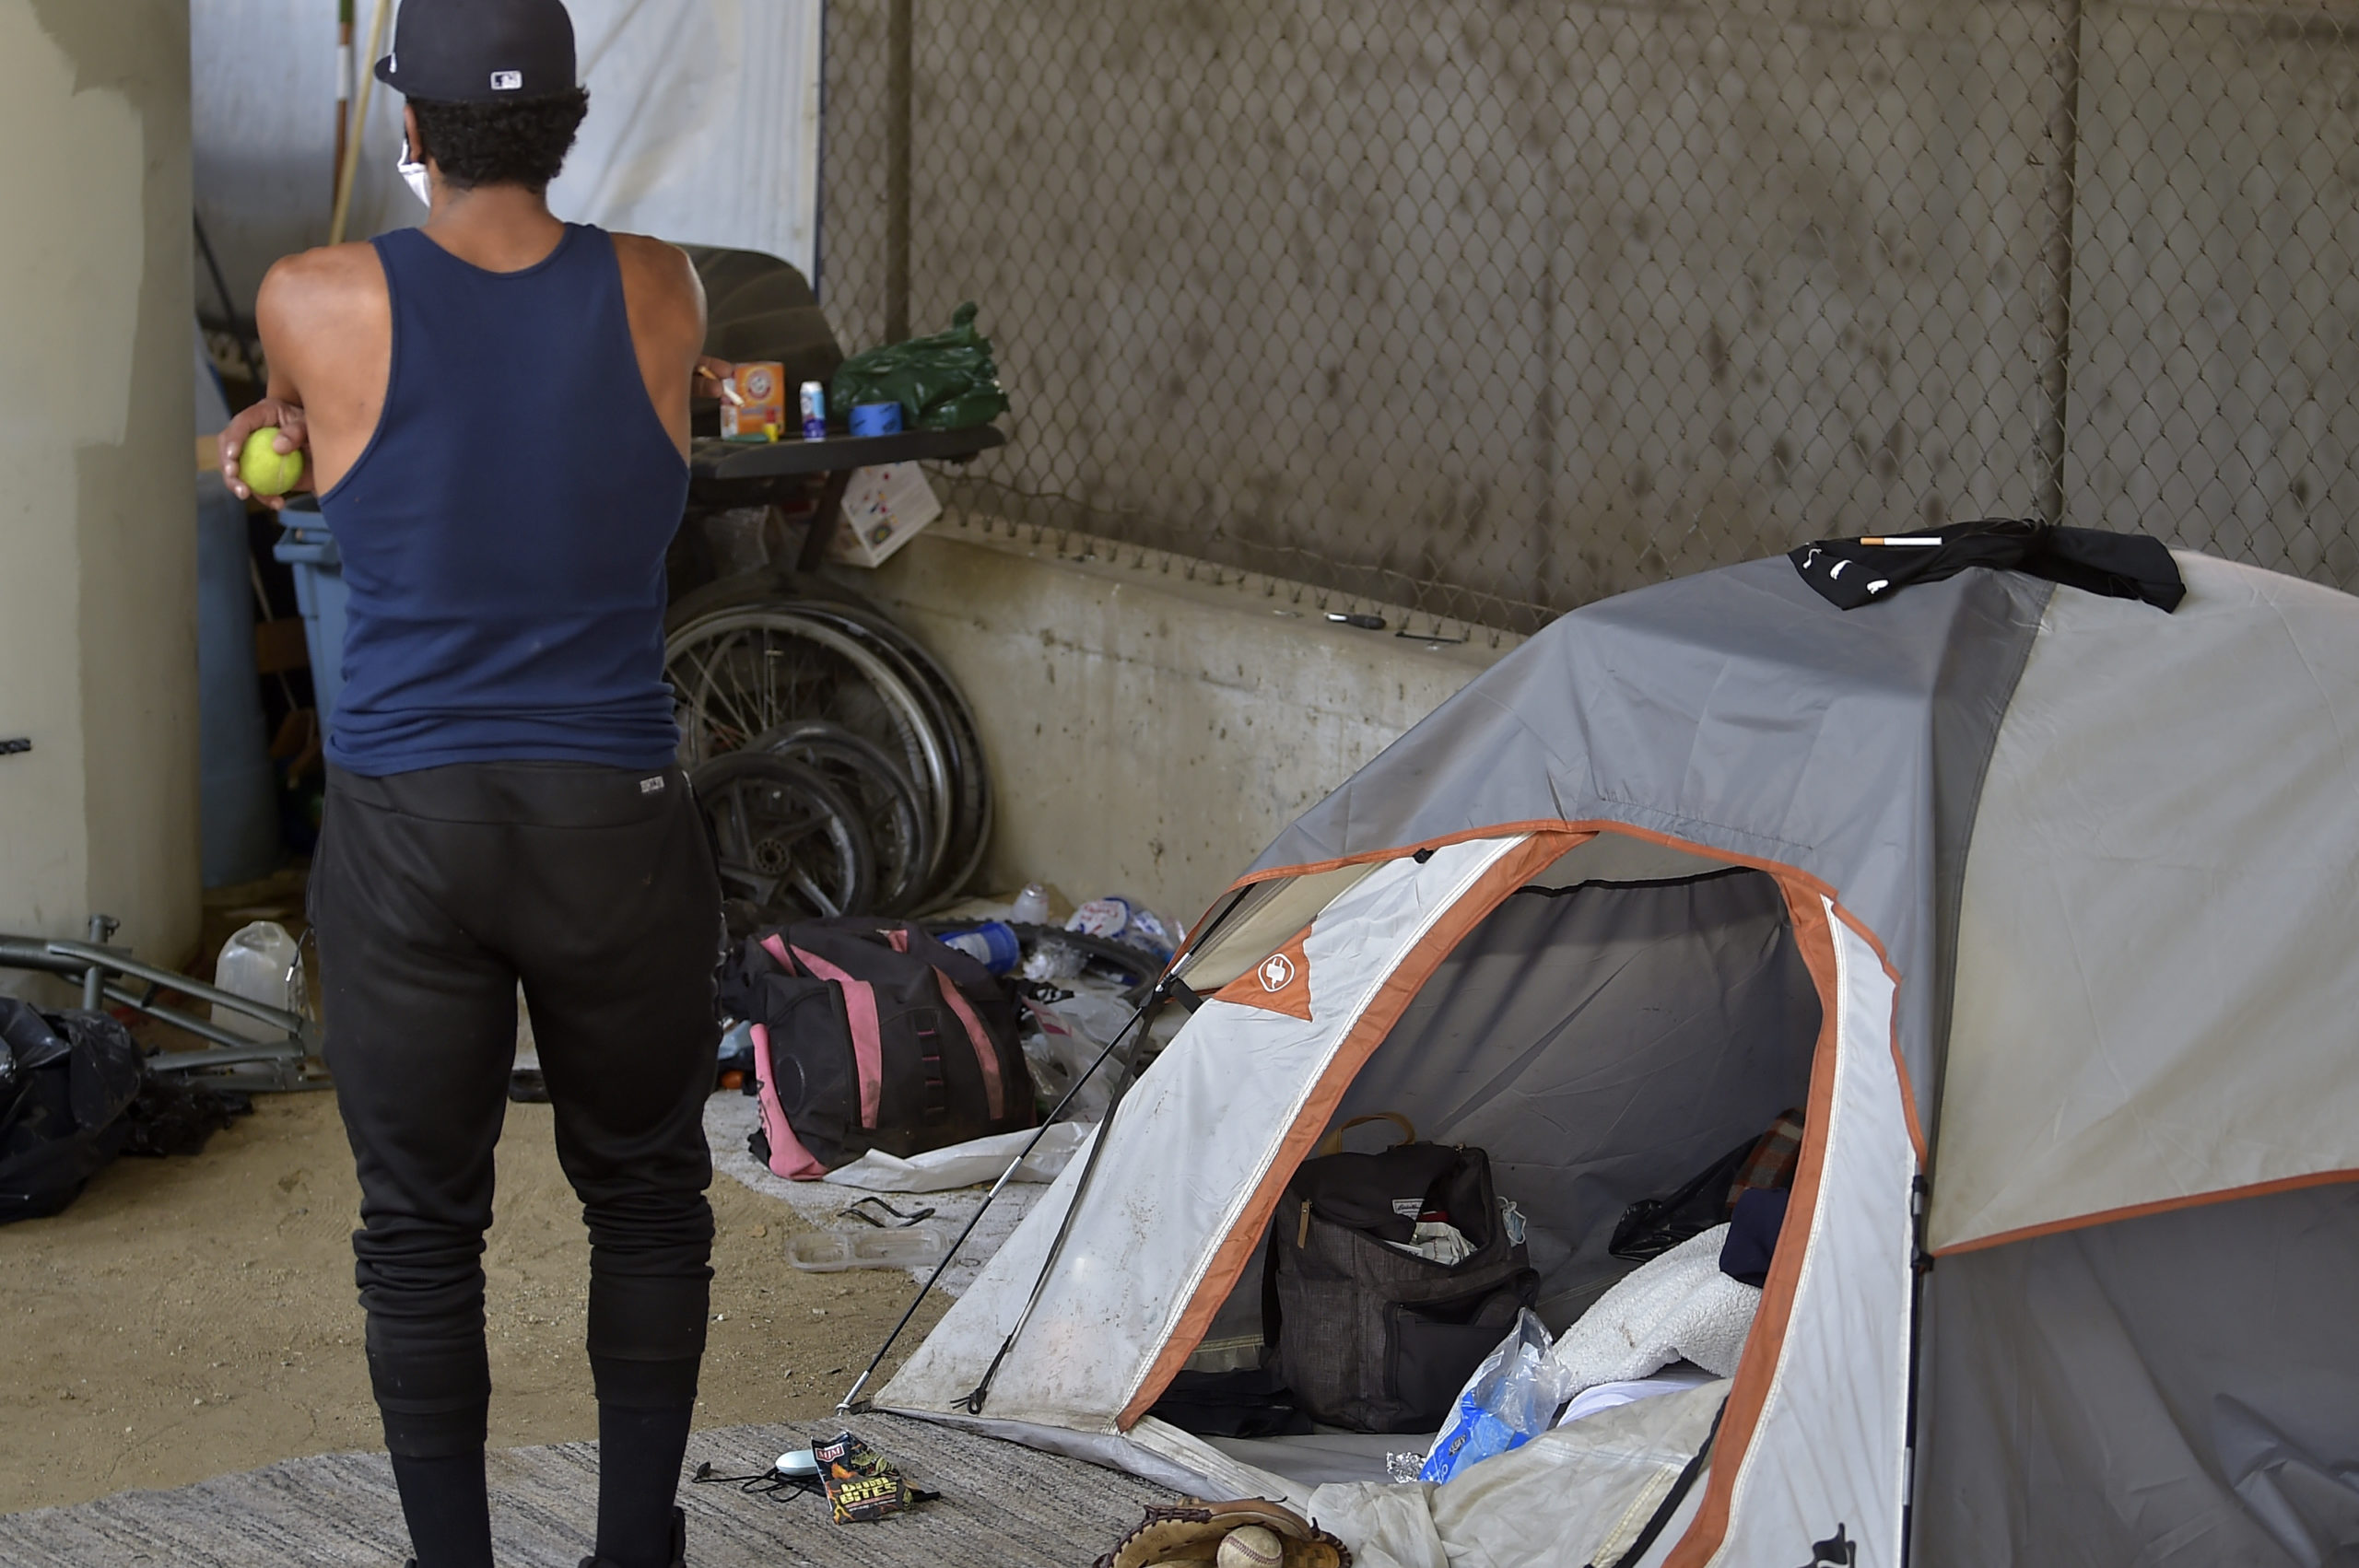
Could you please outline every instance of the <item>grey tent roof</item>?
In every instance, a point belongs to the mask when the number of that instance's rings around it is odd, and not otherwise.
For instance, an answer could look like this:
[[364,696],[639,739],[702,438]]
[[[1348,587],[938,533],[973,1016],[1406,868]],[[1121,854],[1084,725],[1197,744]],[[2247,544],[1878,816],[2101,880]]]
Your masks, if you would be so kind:
[[1787,864],[1820,879],[1877,936],[1900,974],[1903,1055],[1930,1126],[1938,1083],[1958,895],[1982,776],[2053,587],[2024,575],[1976,568],[1857,611],[1840,612],[1808,588],[1782,556],[1684,578],[1571,612],[1457,694],[1276,838],[1253,864],[1257,872],[1404,848],[1501,825],[1538,821],[1614,821],[1720,851]]

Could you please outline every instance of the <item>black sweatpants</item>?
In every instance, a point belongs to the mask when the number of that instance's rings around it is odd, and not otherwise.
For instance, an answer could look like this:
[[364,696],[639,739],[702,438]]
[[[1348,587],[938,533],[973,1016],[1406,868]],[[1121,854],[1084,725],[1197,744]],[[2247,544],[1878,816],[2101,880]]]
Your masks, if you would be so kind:
[[712,1172],[700,1114],[714,1080],[718,1036],[713,978],[723,934],[718,880],[702,821],[678,768],[651,774],[571,763],[464,764],[370,779],[333,769],[310,892],[323,974],[328,1061],[362,1186],[361,1227],[354,1238],[370,1373],[391,1453],[420,1459],[464,1454],[484,1445],[490,1383],[484,1338],[483,1235],[493,1216],[494,1148],[504,1120],[521,978],[555,1116],[557,1154],[582,1205],[592,1244],[587,1347],[601,1405],[649,1410],[692,1405],[707,1327],[712,1220],[705,1195]]

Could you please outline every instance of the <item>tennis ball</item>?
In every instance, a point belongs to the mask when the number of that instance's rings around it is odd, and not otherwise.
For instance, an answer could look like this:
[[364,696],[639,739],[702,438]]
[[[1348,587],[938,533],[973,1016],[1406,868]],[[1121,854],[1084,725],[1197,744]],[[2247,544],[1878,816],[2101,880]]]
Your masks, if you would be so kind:
[[275,450],[274,439],[280,432],[276,427],[264,427],[252,432],[242,446],[239,464],[240,479],[256,496],[277,497],[292,489],[302,475],[305,455],[300,450],[283,454]]
[[1243,1525],[1231,1531],[1222,1539],[1217,1551],[1217,1568],[1275,1568],[1284,1561],[1283,1546],[1277,1535],[1267,1527],[1256,1525]]

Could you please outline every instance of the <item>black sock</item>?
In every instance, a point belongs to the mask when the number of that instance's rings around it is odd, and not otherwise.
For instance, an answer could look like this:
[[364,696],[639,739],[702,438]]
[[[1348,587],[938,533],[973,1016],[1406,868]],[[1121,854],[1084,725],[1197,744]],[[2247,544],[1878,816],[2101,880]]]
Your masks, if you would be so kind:
[[393,1455],[392,1464],[418,1568],[493,1568],[483,1448],[461,1455],[426,1458]]
[[600,1435],[597,1559],[614,1568],[671,1568],[673,1515],[694,1405],[640,1410],[603,1403],[599,1407]]

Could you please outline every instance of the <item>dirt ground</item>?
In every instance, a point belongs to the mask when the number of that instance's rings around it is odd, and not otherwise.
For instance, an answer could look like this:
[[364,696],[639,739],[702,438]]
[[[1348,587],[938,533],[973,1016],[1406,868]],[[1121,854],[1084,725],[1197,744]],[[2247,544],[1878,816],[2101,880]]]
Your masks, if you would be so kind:
[[[300,1455],[381,1447],[363,1357],[348,1237],[357,1222],[358,1190],[331,1093],[258,1095],[255,1110],[192,1159],[116,1161],[65,1214],[0,1228],[0,1511],[77,1502],[130,1488],[174,1486]],[[710,1348],[704,1366],[698,1427],[825,1417],[917,1290],[902,1272],[800,1273],[784,1261],[783,1239],[802,1223],[787,1208],[721,1176],[711,1193],[719,1227]],[[582,1347],[588,1249],[577,1206],[555,1159],[548,1106],[512,1105],[499,1151],[497,1220],[488,1242],[491,1444],[501,1446],[594,1437],[595,1410]],[[901,1346],[912,1349],[942,1310],[932,1301]]]

